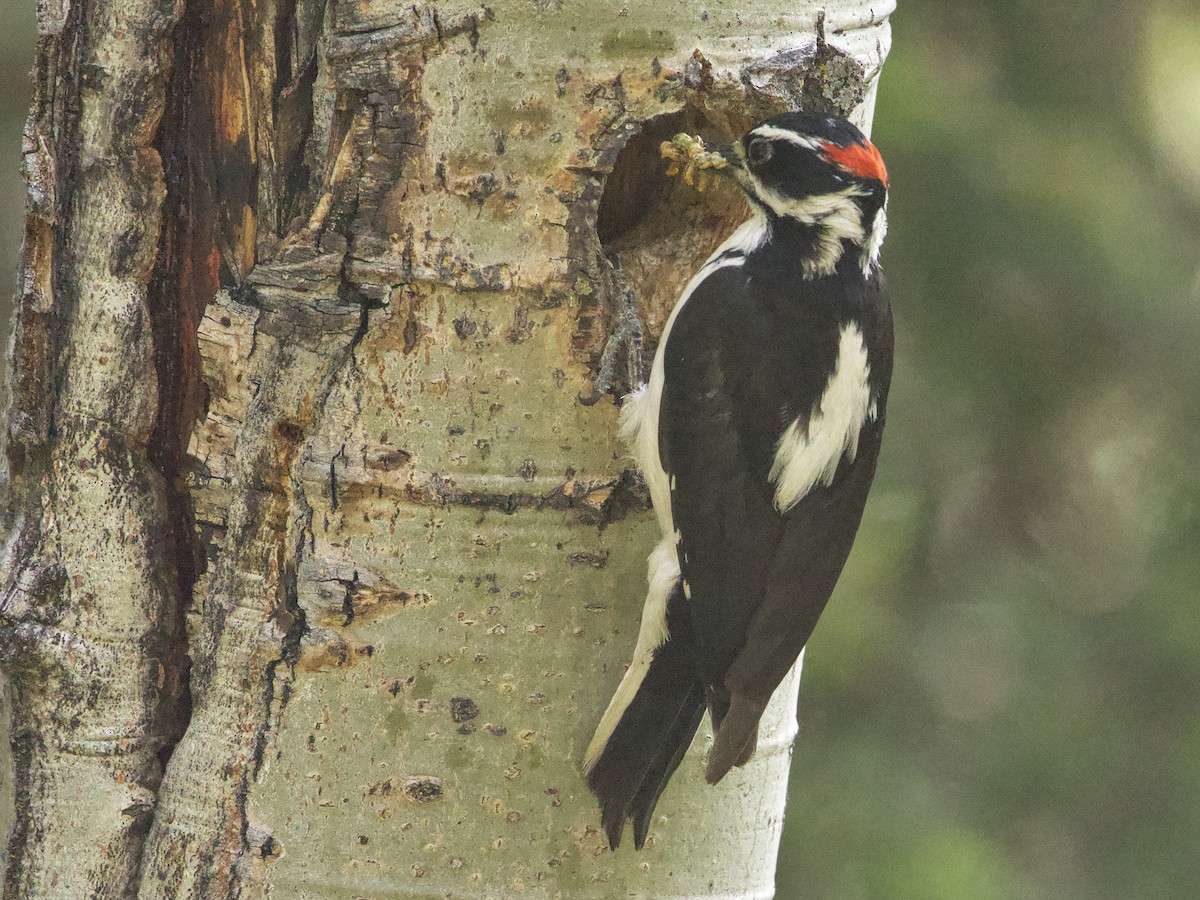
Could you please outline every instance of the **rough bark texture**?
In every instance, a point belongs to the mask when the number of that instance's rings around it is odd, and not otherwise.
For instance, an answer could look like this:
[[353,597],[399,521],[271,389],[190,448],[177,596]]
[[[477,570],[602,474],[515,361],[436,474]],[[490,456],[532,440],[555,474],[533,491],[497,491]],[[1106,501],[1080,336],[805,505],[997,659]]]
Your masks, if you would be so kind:
[[172,3],[95,0],[43,18],[38,91],[27,151],[31,195],[9,432],[12,525],[0,613],[11,692],[17,797],[6,882],[11,897],[459,897],[770,896],[794,726],[795,678],[776,697],[755,762],[714,789],[702,784],[703,733],[664,797],[646,852],[607,852],[579,758],[633,647],[655,524],[615,433],[616,397],[635,382],[680,286],[744,211],[732,191],[697,192],[664,178],[656,145],[678,130],[731,134],[785,106],[838,109],[869,125],[874,76],[886,50],[888,4],[841,3],[829,12],[829,45],[814,39],[817,5],[520,3],[402,6],[393,1],[221,0],[180,10]]
[[11,529],[3,560],[4,593],[0,600],[3,658],[13,689],[12,736],[16,763],[16,811],[6,868],[6,893],[14,897],[123,897],[133,882],[161,774],[160,756],[177,736],[182,648],[171,545],[162,538],[168,514],[164,481],[148,454],[158,405],[147,290],[156,255],[164,190],[161,161],[153,145],[164,104],[175,2],[131,0],[117,4],[74,4],[58,19],[48,5],[42,16],[35,107],[25,136],[30,202],[14,355],[15,391],[9,418],[8,455],[12,481]]

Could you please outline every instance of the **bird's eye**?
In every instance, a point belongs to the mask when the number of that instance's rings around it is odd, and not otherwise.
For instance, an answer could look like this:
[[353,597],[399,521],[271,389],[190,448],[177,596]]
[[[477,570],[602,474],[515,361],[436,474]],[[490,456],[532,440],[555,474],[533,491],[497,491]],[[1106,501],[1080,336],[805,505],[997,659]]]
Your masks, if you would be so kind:
[[749,145],[747,149],[747,156],[750,162],[756,164],[761,164],[766,162],[773,156],[773,148],[770,141],[763,139],[754,139]]

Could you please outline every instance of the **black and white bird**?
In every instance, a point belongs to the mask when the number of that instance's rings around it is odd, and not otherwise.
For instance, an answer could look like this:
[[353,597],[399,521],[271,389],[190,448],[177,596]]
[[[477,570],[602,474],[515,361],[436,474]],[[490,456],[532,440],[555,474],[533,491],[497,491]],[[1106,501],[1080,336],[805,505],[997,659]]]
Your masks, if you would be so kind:
[[753,756],[763,709],[809,639],[851,549],[875,471],[892,368],[893,333],[890,307],[882,289],[877,259],[886,229],[887,173],[880,154],[861,131],[842,117],[791,112],[765,121],[721,152],[749,201],[750,217],[714,253],[686,286],[666,324],[647,384],[626,399],[621,426],[648,484],[663,536],[649,558],[649,588],[633,659],[585,754],[586,779],[600,803],[609,845],[617,848],[627,820],[632,819],[636,848],[645,842],[654,808],[708,709],[715,738],[707,759],[706,779],[714,784]]

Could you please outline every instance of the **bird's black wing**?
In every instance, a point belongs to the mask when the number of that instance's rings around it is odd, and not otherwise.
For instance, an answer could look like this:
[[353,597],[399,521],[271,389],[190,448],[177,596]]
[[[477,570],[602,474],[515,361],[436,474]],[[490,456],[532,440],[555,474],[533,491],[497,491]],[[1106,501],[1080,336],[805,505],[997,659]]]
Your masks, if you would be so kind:
[[[766,299],[779,296],[778,286],[761,293],[737,266],[711,274],[696,290],[678,316],[669,336],[659,430],[661,459],[672,482],[672,514],[679,533],[681,570],[689,600],[697,670],[710,692],[709,703],[718,737],[709,765],[709,779],[714,781],[752,754],[758,719],[770,696],[803,647],[829,597],[853,541],[874,470],[881,421],[863,430],[855,460],[842,459],[831,486],[818,485],[786,514],[777,511],[769,474],[780,436],[794,419],[806,422],[834,370],[845,305],[823,296],[841,286],[797,286],[791,303],[783,306]],[[890,325],[888,321],[887,373],[890,377]]]
[[853,460],[843,456],[831,485],[817,485],[785,514],[786,523],[775,554],[763,597],[747,629],[745,643],[753,652],[741,654],[725,673],[725,684],[732,693],[760,697],[763,704],[789,670],[809,638],[833,590],[852,547],[871,486],[882,441],[893,362],[893,321],[879,273],[865,283],[853,281],[848,304],[868,350],[869,382],[874,404],[874,416],[863,424]]
[[677,316],[669,335],[664,359],[665,375],[659,422],[660,457],[671,484],[672,515],[680,536],[680,563],[693,624],[693,638],[699,670],[706,683],[718,683],[740,649],[747,626],[765,592],[785,522],[773,505],[773,487],[767,478],[780,434],[799,411],[810,411],[828,375],[817,370],[837,349],[831,325],[821,344],[834,345],[826,360],[811,360],[809,367],[779,360],[779,318],[759,302],[752,282],[737,265],[713,271],[695,290]]
[[869,423],[861,432],[858,453],[853,463],[844,460],[832,487],[818,486],[786,514],[784,530],[776,549],[761,601],[750,621],[744,639],[753,652],[740,654],[725,672],[725,684],[731,693],[759,699],[764,705],[807,642],[835,586],[854,540],[873,478],[883,429],[879,423]]

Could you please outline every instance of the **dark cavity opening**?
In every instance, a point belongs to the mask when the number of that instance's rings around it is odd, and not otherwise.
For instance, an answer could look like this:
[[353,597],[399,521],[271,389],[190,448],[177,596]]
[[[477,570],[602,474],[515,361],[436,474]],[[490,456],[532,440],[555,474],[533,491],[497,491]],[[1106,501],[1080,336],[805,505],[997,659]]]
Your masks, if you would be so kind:
[[[665,321],[684,286],[711,253],[747,216],[745,201],[731,178],[719,177],[704,192],[685,183],[682,175],[668,177],[666,160],[660,156],[660,144],[681,132],[702,136],[708,144],[734,140],[750,123],[735,114],[713,114],[690,106],[676,112],[648,119],[621,147],[605,184],[597,212],[597,233],[606,257],[616,266],[635,296],[644,332],[645,348],[648,353],[655,347]],[[718,121],[731,123],[720,127]]]

